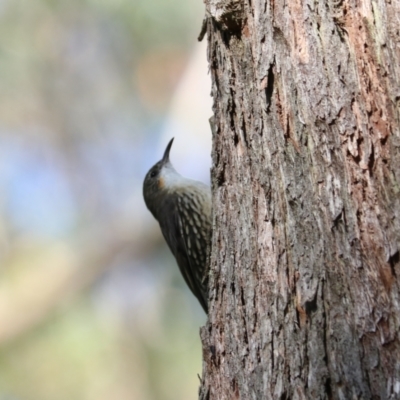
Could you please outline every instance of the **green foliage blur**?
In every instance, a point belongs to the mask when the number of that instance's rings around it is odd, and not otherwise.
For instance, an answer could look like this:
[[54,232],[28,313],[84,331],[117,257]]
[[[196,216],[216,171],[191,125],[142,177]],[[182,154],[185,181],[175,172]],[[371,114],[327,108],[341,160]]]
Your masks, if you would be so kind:
[[153,219],[143,204],[141,186],[145,172],[160,157],[158,143],[174,92],[188,63],[199,32],[204,11],[201,0],[0,0],[0,363],[0,400],[163,400],[196,399],[201,371],[201,351],[199,327],[206,320],[202,310],[187,289]]

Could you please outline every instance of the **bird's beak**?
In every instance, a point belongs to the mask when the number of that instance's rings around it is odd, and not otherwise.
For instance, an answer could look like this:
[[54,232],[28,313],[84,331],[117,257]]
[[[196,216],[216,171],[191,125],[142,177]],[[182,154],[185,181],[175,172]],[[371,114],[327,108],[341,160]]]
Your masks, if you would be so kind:
[[170,150],[172,146],[174,139],[173,137],[168,144],[165,151],[163,156],[162,161],[163,164],[167,164],[169,161],[169,156]]

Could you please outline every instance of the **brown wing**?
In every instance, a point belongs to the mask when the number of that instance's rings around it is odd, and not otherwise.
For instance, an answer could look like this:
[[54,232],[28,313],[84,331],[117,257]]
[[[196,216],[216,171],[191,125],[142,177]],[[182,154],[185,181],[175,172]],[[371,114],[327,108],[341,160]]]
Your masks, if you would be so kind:
[[175,257],[182,275],[193,294],[196,296],[206,313],[208,310],[208,272],[209,255],[211,239],[211,198],[208,187],[204,186],[176,196],[173,201],[173,204],[169,203],[166,208],[171,213],[162,221],[158,222],[166,224],[161,227],[165,238],[171,250]]
[[[185,257],[177,258],[178,264],[183,267],[181,270],[183,275],[186,275],[186,279],[190,288],[200,302],[206,313],[208,312],[208,270],[209,252],[211,236],[211,232],[210,228],[211,224],[208,220],[210,216],[201,214],[189,203],[193,199],[187,198],[178,202],[178,220],[181,243],[179,243],[184,250]],[[184,268],[185,272],[182,271]]]

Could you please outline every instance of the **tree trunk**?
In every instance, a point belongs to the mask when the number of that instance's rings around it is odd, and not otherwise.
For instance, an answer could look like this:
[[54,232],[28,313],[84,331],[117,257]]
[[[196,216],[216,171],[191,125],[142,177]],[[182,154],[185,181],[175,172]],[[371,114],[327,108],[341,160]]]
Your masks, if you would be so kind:
[[210,278],[210,309],[208,322],[202,330],[204,365],[199,399],[400,399],[400,243],[400,0],[277,1],[273,0],[206,0],[208,47],[215,121],[212,174],[214,222]]

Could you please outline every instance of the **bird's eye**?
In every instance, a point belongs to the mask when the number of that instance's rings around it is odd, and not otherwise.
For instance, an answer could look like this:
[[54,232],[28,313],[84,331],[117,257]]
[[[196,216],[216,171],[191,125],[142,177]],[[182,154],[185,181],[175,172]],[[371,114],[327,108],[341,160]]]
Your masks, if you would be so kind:
[[157,175],[157,173],[154,169],[150,174],[150,177],[153,178]]

